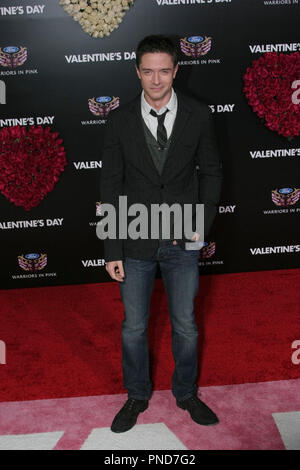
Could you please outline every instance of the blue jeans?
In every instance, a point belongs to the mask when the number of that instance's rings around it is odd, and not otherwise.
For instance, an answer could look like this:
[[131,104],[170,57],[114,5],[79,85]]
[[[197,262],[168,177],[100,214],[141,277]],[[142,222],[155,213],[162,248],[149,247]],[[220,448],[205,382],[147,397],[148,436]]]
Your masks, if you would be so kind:
[[198,331],[194,316],[194,300],[198,292],[199,276],[198,260],[199,256],[199,250],[184,250],[178,245],[173,245],[172,241],[161,241],[155,255],[150,259],[145,260],[126,258],[123,262],[125,274],[125,280],[120,283],[120,290],[124,308],[124,320],[122,324],[122,361],[124,385],[128,392],[128,397],[141,400],[149,400],[152,390],[152,385],[149,375],[149,360],[147,330],[149,317],[151,296],[156,275],[157,263],[159,263],[163,281],[166,289],[172,330],[172,352],[175,363],[175,368],[172,378],[172,392],[176,399],[182,400],[190,397],[196,393],[197,389],[196,381],[197,375],[197,353]]

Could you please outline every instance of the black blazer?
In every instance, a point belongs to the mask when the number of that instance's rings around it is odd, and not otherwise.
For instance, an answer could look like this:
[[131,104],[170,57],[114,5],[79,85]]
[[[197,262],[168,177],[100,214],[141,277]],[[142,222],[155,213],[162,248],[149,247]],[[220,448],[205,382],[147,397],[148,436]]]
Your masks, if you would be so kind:
[[[172,138],[167,158],[161,176],[156,168],[146,142],[142,121],[141,110],[141,94],[131,102],[111,112],[108,119],[106,135],[102,157],[101,180],[101,202],[113,204],[117,211],[119,204],[119,195],[126,195],[128,208],[133,203],[144,203],[150,210],[150,204],[161,204],[165,202],[170,205],[174,203],[184,204],[189,203],[203,203],[205,208],[204,225],[205,239],[208,235],[215,217],[220,194],[222,177],[220,159],[217,149],[211,110],[207,105],[177,91],[178,107],[172,134]],[[150,257],[155,253],[158,246],[158,239],[143,239],[118,239],[118,224],[117,226],[117,239],[104,239],[104,256],[106,261],[122,260],[127,256],[140,259],[145,259]],[[178,242],[184,249],[184,236]],[[128,225],[138,214],[128,218]]]

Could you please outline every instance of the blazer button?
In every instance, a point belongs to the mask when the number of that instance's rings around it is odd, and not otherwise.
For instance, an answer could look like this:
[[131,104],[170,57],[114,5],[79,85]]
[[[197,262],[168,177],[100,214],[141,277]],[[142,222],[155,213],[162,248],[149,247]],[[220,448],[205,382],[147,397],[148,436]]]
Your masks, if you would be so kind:
[[162,189],[164,189],[164,185],[162,183],[161,188]]

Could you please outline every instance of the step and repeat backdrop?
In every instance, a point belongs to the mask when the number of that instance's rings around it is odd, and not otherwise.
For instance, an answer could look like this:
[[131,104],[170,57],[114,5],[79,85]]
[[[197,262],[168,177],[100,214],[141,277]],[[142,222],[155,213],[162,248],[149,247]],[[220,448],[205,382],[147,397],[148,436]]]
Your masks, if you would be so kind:
[[202,274],[238,272],[299,267],[300,241],[299,235],[300,197],[300,46],[299,23],[300,1],[294,0],[61,0],[26,0],[8,1],[0,0],[0,185],[1,289],[109,281],[103,257],[103,245],[95,233],[101,209],[100,193],[101,155],[107,118],[119,106],[128,102],[140,92],[140,84],[135,71],[135,52],[137,44],[144,36],[151,34],[165,34],[170,36],[178,48],[180,58],[175,87],[204,101],[209,105],[214,118],[218,143],[224,170],[224,184],[217,216],[209,239],[199,255],[199,268]]

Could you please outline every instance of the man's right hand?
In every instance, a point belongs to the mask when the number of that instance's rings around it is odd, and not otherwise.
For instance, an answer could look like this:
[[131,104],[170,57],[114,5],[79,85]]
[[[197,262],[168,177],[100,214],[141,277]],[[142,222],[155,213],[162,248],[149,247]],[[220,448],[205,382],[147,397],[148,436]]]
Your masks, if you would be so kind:
[[117,281],[122,282],[124,281],[124,272],[122,259],[118,261],[111,261],[106,263],[106,270],[109,274],[111,278]]

